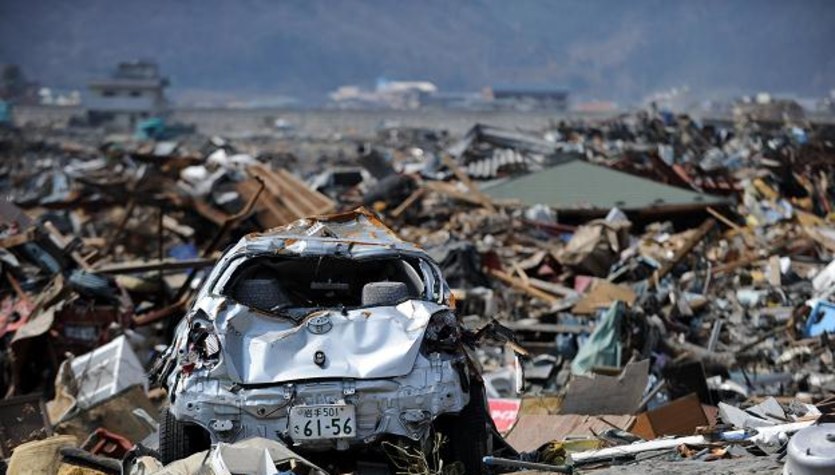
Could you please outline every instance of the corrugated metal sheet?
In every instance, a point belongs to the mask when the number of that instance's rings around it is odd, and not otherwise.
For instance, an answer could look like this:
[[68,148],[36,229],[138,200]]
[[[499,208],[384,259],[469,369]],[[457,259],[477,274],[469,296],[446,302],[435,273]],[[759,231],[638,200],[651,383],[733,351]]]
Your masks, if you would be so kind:
[[[326,196],[308,187],[305,183],[288,171],[283,169],[273,170],[262,163],[248,167],[249,175],[259,177],[264,181],[265,191],[259,198],[256,204],[256,209],[262,222],[268,227],[278,226],[289,223],[303,217],[323,214],[333,211],[336,204]],[[246,180],[238,184],[238,191],[247,199],[256,193],[259,186],[255,180]]]

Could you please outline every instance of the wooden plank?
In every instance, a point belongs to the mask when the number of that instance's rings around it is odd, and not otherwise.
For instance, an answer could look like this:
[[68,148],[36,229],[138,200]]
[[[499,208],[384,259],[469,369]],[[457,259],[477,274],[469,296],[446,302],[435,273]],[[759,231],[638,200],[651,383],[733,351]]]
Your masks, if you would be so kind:
[[522,281],[526,286],[530,286],[531,284],[528,276],[525,271],[521,268],[517,262],[513,262],[512,265],[513,268]]
[[442,161],[467,188],[475,199],[483,206],[492,212],[496,212],[496,209],[490,198],[486,195],[472,182],[468,176],[448,154],[441,154]]
[[428,189],[421,187],[416,190],[411,194],[392,211],[390,215],[393,218],[397,218],[407,209],[415,202],[425,194]]
[[592,315],[602,308],[607,308],[611,306],[613,302],[618,301],[624,302],[629,306],[633,305],[637,297],[634,291],[627,286],[623,285],[613,284],[603,279],[596,279],[592,288],[586,293],[583,296],[572,309],[572,313],[580,315]]
[[630,431],[646,439],[655,439],[662,436],[687,436],[695,434],[697,428],[709,424],[696,392],[687,396],[677,399],[651,411],[642,413],[638,416],[635,426]]
[[697,244],[701,242],[710,230],[715,226],[716,222],[714,218],[709,218],[702,223],[697,230],[674,254],[673,258],[665,263],[653,276],[651,285],[655,285],[673,269],[682,259],[688,255]]
[[[509,321],[505,322],[502,322],[502,325],[516,332],[525,332],[548,333],[554,334],[567,333],[577,334],[582,333],[590,333],[594,329],[590,326],[586,325],[575,325],[553,324],[540,323],[526,324],[520,324],[516,322]],[[551,348],[555,347],[553,341],[547,343]]]
[[489,270],[490,275],[510,285],[515,288],[524,292],[531,296],[539,299],[551,304],[556,304],[560,302],[560,299],[555,296],[534,287],[530,285],[526,285],[522,280],[511,276],[504,272],[494,269]]
[[202,216],[217,225],[220,226],[228,219],[229,215],[221,211],[214,208],[203,200],[201,199],[193,199],[193,208]]
[[439,181],[426,181],[423,186],[432,191],[449,197],[463,201],[476,205],[482,205],[482,202],[475,197],[465,192],[458,190],[453,184]]
[[557,283],[544,281],[536,278],[528,277],[529,284],[534,287],[549,293],[564,297],[570,297],[578,295],[578,294],[575,290]]
[[213,258],[193,258],[195,259],[177,260],[173,259],[133,261],[113,263],[98,266],[93,269],[93,273],[104,274],[122,274],[137,273],[161,270],[179,270],[195,268],[203,268],[213,266],[217,260]]
[[715,218],[719,220],[726,225],[736,231],[740,231],[740,226],[729,219],[711,207],[707,207],[705,210]]

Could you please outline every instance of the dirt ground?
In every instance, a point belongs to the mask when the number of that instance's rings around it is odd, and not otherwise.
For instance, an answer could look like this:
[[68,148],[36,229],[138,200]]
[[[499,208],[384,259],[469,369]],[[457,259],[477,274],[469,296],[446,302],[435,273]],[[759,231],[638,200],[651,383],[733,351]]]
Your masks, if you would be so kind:
[[[746,474],[777,475],[782,474],[783,464],[774,457],[763,457],[748,456],[731,459],[724,459],[709,462],[682,460],[651,459],[603,468],[598,470],[580,470],[574,473],[592,475],[667,475],[676,474],[699,475],[742,475]],[[515,473],[529,475],[542,475],[550,472],[527,471]]]

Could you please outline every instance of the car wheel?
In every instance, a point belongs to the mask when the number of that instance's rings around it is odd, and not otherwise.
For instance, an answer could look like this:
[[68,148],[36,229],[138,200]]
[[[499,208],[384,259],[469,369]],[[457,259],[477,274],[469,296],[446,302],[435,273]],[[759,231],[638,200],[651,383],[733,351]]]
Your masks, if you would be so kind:
[[164,409],[161,416],[161,422],[159,428],[159,452],[161,460],[166,465],[172,462],[186,458],[191,455],[209,449],[211,445],[208,433],[202,428],[193,424],[188,424],[178,421],[168,409]]
[[441,450],[441,457],[446,466],[458,461],[462,464],[466,474],[483,474],[483,459],[487,451],[488,425],[488,411],[483,384],[471,383],[470,400],[459,414],[442,416],[436,423],[435,428],[445,437],[445,443]]

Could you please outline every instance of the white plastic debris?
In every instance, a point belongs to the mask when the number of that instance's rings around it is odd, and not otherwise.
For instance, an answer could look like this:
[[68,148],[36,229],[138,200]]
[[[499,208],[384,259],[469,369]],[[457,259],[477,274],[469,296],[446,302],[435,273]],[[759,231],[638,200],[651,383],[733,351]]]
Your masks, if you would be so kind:
[[835,260],[833,260],[812,279],[812,284],[818,298],[822,298],[826,295],[831,294],[835,288]]
[[110,342],[88,353],[73,359],[71,363],[71,368],[78,385],[77,403],[79,408],[89,408],[106,399],[119,393],[123,390],[135,385],[142,385],[147,392],[148,382],[144,369],[135,353],[124,336],[119,336]]
[[835,423],[826,423],[805,428],[797,432],[790,440],[787,450],[787,461],[784,467],[783,475],[822,475],[835,473]]
[[246,447],[240,447],[223,443],[220,443],[211,453],[207,463],[215,474],[222,475],[240,474],[253,475],[278,475],[279,473],[271,457],[269,452],[266,448]]

